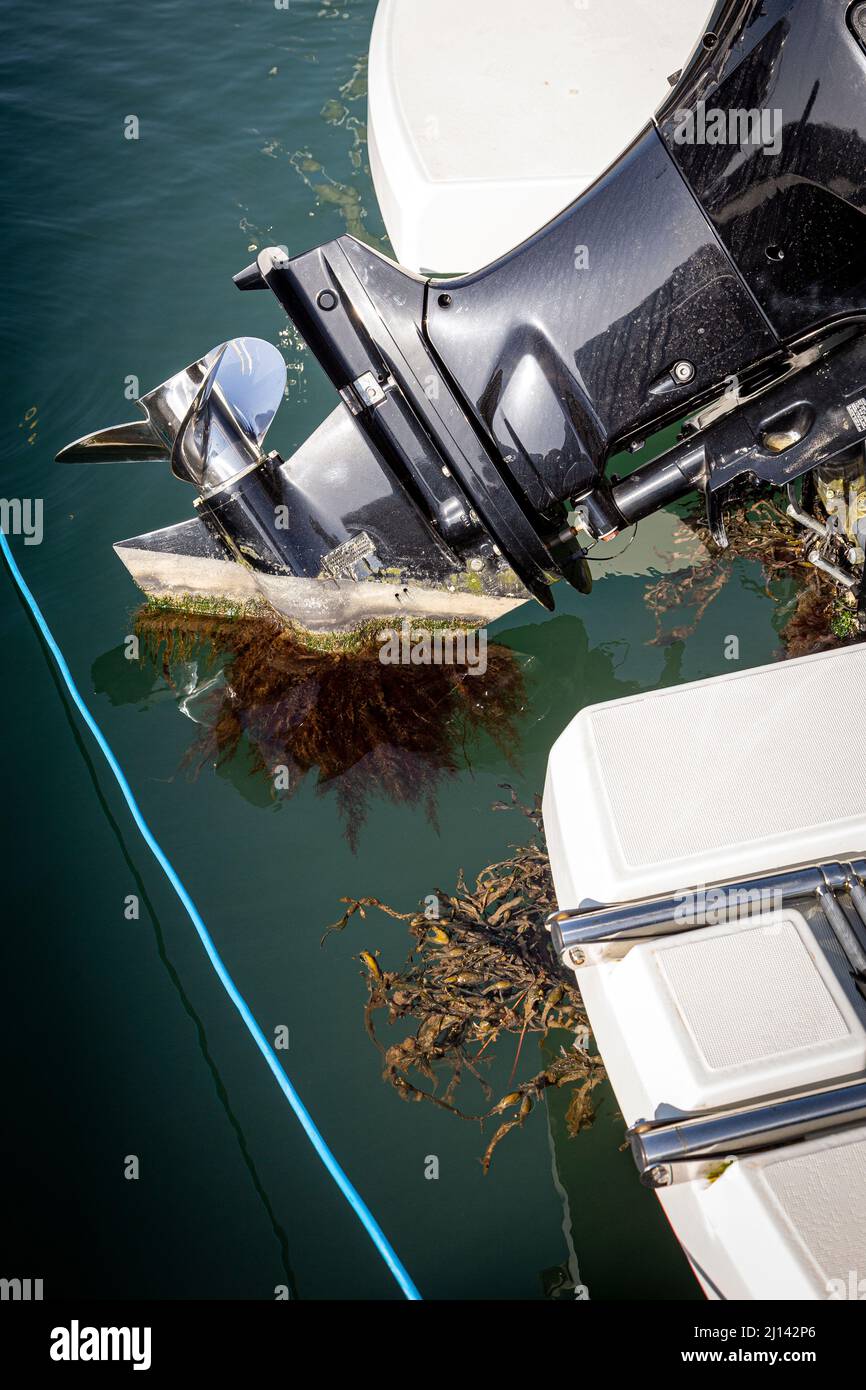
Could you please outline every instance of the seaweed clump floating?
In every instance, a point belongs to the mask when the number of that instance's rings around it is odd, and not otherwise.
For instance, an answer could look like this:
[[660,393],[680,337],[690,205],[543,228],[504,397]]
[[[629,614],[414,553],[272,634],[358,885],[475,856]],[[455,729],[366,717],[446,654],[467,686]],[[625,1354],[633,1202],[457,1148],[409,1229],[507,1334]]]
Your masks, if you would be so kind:
[[[571,1137],[593,1122],[592,1094],[606,1075],[600,1058],[589,1052],[589,1026],[576,984],[565,977],[551,947],[544,920],[556,906],[548,857],[544,846],[539,799],[532,808],[522,808],[538,832],[532,842],[515,848],[512,857],[483,869],[470,889],[461,871],[453,894],[435,893],[421,912],[401,913],[374,898],[345,899],[345,914],[327,931],[342,930],[356,913],[363,918],[371,907],[406,923],[415,944],[401,969],[383,970],[377,952],[365,951],[360,954],[368,986],[364,1025],[383,1058],[383,1077],[405,1101],[430,1102],[463,1118],[480,1122],[499,1120],[481,1160],[486,1173],[499,1141],[524,1122],[548,1087],[573,1087],[566,1119]],[[545,1039],[554,1029],[563,1031],[558,1056],[533,1077],[511,1087],[526,1036],[533,1033]],[[491,1106],[492,1090],[483,1073],[496,1047],[507,1037],[517,1040],[508,1091]],[[459,1086],[472,1077],[488,1103],[480,1114],[468,1114],[455,1103]],[[376,1029],[376,1015],[384,1011],[389,1025],[412,1021],[414,1030],[397,1042],[383,1043]],[[500,803],[493,810],[509,810],[513,807]]]
[[245,747],[251,774],[263,777],[283,795],[292,796],[308,776],[315,775],[318,791],[335,793],[351,848],[356,848],[370,801],[378,796],[409,806],[422,806],[435,826],[439,783],[469,764],[472,738],[484,732],[512,764],[519,741],[517,722],[527,700],[520,659],[508,648],[492,643],[486,646],[486,669],[482,675],[457,660],[433,665],[382,663],[376,627],[353,634],[350,640],[321,639],[320,647],[270,616],[168,609],[152,601],[140,607],[134,623],[142,658],[152,660],[170,684],[176,684],[172,672],[195,663],[197,688],[205,692],[195,705],[201,730],[185,759],[197,774],[205,765],[223,766]]
[[[696,510],[682,519],[709,548],[710,557],[682,574],[658,580],[647,592],[646,602],[656,619],[655,645],[665,645],[690,637],[707,609],[728,582],[731,564],[740,558],[755,560],[761,565],[767,597],[780,602],[779,633],[786,657],[799,657],[864,639],[855,609],[844,602],[834,582],[808,561],[803,539],[774,497],[765,497],[751,504],[741,499],[726,512],[725,523],[729,544],[725,550],[713,545],[703,512]],[[692,620],[665,631],[664,621],[668,614],[687,606],[692,608]],[[791,577],[796,588],[791,596]]]

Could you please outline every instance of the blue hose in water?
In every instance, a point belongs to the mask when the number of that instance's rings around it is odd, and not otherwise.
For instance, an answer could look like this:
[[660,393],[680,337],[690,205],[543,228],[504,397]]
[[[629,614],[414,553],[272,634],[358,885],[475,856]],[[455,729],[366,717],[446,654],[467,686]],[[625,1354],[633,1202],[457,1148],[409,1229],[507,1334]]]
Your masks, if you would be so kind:
[[207,928],[187,890],[147,824],[126,778],[110,746],[83,699],[60,649],[14,558],[6,536],[0,528],[0,546],[15,584],[33,616],[73,701],[103,754],[142,836],[182,903],[226,992],[240,1015],[317,1154],[361,1223],[407,1299],[417,1301],[421,1295],[372,1213],[334,1156],[293,1085],[286,1075],[274,1051],[222,960]]

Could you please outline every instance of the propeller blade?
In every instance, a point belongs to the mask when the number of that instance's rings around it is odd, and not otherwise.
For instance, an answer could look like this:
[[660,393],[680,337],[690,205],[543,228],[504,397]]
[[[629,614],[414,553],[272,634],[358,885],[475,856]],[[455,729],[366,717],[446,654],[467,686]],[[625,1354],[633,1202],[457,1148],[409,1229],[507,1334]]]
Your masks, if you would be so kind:
[[172,456],[172,470],[179,478],[192,481],[201,487],[217,486],[263,457],[261,445],[283,397],[286,378],[286,368],[281,354],[270,344],[258,339],[238,338],[224,344],[189,408],[175,440]]
[[147,418],[91,433],[66,446],[56,457],[61,462],[171,461],[176,476],[199,485],[219,481],[261,454],[261,444],[283,398],[287,373],[281,353],[269,343],[255,338],[235,338],[217,347],[140,398],[138,402]]
[[171,466],[173,474],[182,481],[189,481],[198,486],[204,485],[209,453],[210,433],[210,418],[209,403],[219,366],[228,345],[226,343],[219,351],[204,380],[190,404],[176,435],[171,453]]
[[170,459],[170,450],[166,443],[152,427],[150,420],[138,420],[108,428],[86,435],[64,447],[56,456],[56,461],[64,463],[111,463],[121,461],[166,461]]

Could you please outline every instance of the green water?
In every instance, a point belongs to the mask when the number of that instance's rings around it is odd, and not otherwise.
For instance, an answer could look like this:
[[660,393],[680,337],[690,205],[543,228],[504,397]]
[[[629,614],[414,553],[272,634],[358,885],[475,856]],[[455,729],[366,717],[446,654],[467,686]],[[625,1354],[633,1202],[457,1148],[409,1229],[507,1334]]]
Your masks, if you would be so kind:
[[[654,1200],[637,1185],[612,1096],[604,1096],[596,1126],[573,1142],[564,1138],[560,1098],[502,1145],[485,1179],[478,1130],[430,1106],[404,1105],[380,1079],[380,1059],[364,1034],[358,950],[377,947],[396,966],[408,945],[401,924],[372,918],[319,946],[323,926],[339,915],[342,895],[377,894],[405,911],[464,868],[472,876],[525,834],[516,818],[489,810],[507,779],[526,802],[542,786],[548,747],[581,704],[725,670],[724,637],[739,634],[743,665],[766,660],[777,645],[770,606],[749,567],[733,565],[729,582],[684,644],[655,647],[643,578],[605,578],[590,599],[562,592],[554,617],[528,605],[493,630],[517,654],[528,688],[511,763],[486,734],[472,741],[468,765],[438,788],[436,830],[423,812],[375,795],[353,854],[336,792],[318,793],[312,776],[292,799],[274,800],[248,776],[242,750],[229,766],[190,779],[180,765],[196,731],[161,674],[126,662],[123,647],[139,597],[111,550],[111,541],[187,517],[191,496],[162,466],[59,468],[53,454],[77,434],[134,415],[123,390],[130,375],[146,390],[226,337],[250,333],[280,342],[290,364],[290,396],[268,440],[286,455],[332,407],[331,387],[290,335],[271,295],[238,295],[230,277],[268,242],[301,250],[349,230],[384,235],[365,159],[363,63],[374,9],[373,0],[295,1],[286,13],[261,0],[109,6],[92,1],[58,6],[7,5],[2,20],[2,138],[13,159],[6,181],[7,239],[0,302],[6,346],[2,495],[44,498],[44,543],[14,549],[87,698],[265,1032],[288,1026],[287,1070],[427,1298],[542,1298],[563,1265],[599,1298],[694,1297],[695,1284]],[[203,956],[198,942],[66,704],[7,574],[0,574],[3,669],[3,1048],[5,1076],[3,1274],[44,1278],[46,1296],[270,1298],[279,1284],[306,1298],[398,1298],[397,1288],[314,1155]],[[513,1054],[506,1047],[490,1079],[505,1084]],[[539,1069],[537,1048],[526,1046],[520,1075]],[[123,916],[128,894],[142,900],[138,922]],[[128,1154],[140,1159],[139,1181],[123,1178]],[[124,139],[126,116],[139,117],[139,140]],[[439,1180],[424,1179],[427,1156],[439,1157]]]

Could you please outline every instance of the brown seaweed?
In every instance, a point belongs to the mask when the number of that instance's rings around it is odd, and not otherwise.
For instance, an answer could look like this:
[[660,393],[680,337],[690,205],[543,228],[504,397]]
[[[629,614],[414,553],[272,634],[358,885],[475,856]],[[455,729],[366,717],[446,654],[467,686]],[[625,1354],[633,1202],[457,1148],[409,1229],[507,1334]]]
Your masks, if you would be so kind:
[[356,848],[370,801],[377,795],[408,806],[423,806],[432,824],[436,825],[436,798],[441,781],[468,765],[472,739],[486,733],[513,765],[519,742],[517,720],[527,701],[520,659],[506,647],[488,643],[486,672],[481,676],[459,662],[425,666],[381,663],[376,641],[363,639],[347,650],[313,650],[294,631],[266,617],[183,613],[146,604],[136,614],[135,625],[143,660],[151,660],[171,683],[173,666],[196,659],[201,675],[222,668],[225,682],[208,696],[206,725],[186,756],[195,775],[206,765],[222,766],[245,748],[251,774],[273,781],[275,767],[284,770],[279,791],[291,797],[309,775],[315,775],[318,791],[335,793],[351,847]]
[[[712,542],[703,512],[698,508],[683,518],[710,550],[709,558],[683,573],[662,578],[648,589],[645,602],[657,620],[653,644],[666,645],[692,636],[707,609],[729,581],[732,563],[741,558],[756,560],[761,566],[765,595],[779,604],[785,619],[778,630],[786,657],[797,657],[862,639],[855,613],[842,601],[832,580],[808,562],[802,532],[797,530],[776,497],[765,497],[751,503],[744,500],[734,502],[725,514],[729,546],[722,550]],[[688,621],[665,628],[667,616],[685,607],[692,609]]]
[[[433,1103],[467,1120],[499,1120],[481,1161],[487,1173],[496,1147],[510,1131],[522,1125],[548,1087],[574,1086],[568,1112],[569,1133],[576,1134],[593,1121],[592,1094],[605,1075],[601,1060],[589,1052],[589,1027],[575,981],[564,974],[552,950],[544,919],[556,906],[548,857],[544,846],[538,802],[528,814],[538,832],[530,843],[516,847],[511,857],[483,869],[470,889],[461,870],[453,894],[437,892],[421,912],[399,912],[374,898],[344,899],[347,911],[328,931],[342,930],[356,914],[362,918],[371,906],[406,924],[415,944],[401,969],[382,969],[377,952],[363,951],[359,956],[369,990],[364,1012],[367,1032],[383,1057],[383,1077],[403,1100]],[[545,1038],[553,1030],[562,1030],[561,1054],[529,1080],[521,1082],[479,1113],[468,1114],[455,1103],[460,1084],[471,1077],[489,1103],[492,1091],[483,1073],[495,1050],[509,1035],[516,1040],[510,1083],[515,1074],[525,1038],[531,1033]],[[389,1025],[414,1023],[414,1030],[397,1042],[382,1042],[376,1028],[376,1015],[384,1010]]]

